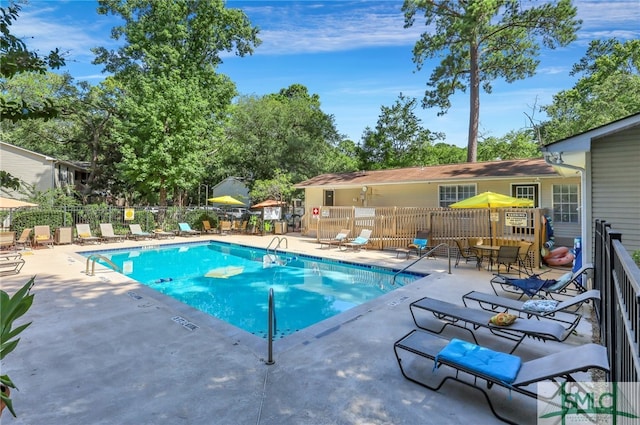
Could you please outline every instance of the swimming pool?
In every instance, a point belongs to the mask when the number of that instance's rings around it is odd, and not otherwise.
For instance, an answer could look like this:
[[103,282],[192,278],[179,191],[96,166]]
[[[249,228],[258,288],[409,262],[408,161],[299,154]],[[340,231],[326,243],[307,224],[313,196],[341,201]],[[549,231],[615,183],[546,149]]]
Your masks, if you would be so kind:
[[86,257],[93,254],[99,254],[110,260],[127,276],[147,286],[217,318],[266,339],[268,326],[268,290],[273,288],[277,322],[276,337],[281,338],[369,301],[423,276],[415,273],[402,273],[394,278],[396,271],[379,267],[365,266],[305,255],[288,253],[268,254],[264,249],[219,242],[203,242],[89,252],[81,253]]

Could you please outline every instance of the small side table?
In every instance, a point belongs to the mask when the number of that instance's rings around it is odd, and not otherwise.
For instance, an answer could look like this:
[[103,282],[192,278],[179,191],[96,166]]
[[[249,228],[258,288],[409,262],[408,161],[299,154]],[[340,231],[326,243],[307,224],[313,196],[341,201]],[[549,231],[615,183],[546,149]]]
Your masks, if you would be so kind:
[[69,244],[73,243],[73,227],[60,227],[55,230],[54,237],[54,242],[56,245]]
[[397,248],[396,251],[396,258],[399,258],[401,253],[402,254],[405,256],[405,259],[408,259],[410,254],[411,250],[406,248]]

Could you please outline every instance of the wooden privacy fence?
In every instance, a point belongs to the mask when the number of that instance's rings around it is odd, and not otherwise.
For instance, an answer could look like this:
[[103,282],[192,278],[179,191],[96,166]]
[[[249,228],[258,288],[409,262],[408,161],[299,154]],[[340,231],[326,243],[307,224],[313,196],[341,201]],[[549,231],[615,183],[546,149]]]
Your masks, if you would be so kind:
[[530,208],[468,209],[455,209],[408,207],[376,207],[372,208],[350,207],[321,207],[317,216],[306,215],[303,219],[303,227],[308,235],[314,233],[318,239],[331,239],[342,229],[350,229],[350,237],[355,237],[364,229],[372,229],[371,245],[378,249],[392,249],[407,246],[413,239],[418,231],[429,230],[429,246],[435,246],[445,242],[453,251],[457,249],[455,241],[471,238],[481,238],[484,244],[499,245],[516,245],[523,240],[534,244],[530,252],[529,265],[537,268],[540,263],[541,235],[543,210]]

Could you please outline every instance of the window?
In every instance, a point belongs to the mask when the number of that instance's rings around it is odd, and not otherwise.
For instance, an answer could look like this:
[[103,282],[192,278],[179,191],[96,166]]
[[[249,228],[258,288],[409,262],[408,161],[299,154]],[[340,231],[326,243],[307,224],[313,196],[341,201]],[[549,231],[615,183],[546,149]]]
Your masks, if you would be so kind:
[[538,184],[528,184],[524,185],[514,184],[512,187],[512,196],[518,198],[532,199],[534,203],[534,207],[537,207],[539,205],[538,198]]
[[473,184],[469,185],[441,185],[439,188],[439,207],[447,207],[452,204],[459,201],[463,200],[476,195],[476,186]]
[[569,223],[579,223],[579,209],[578,186],[569,184],[570,185],[553,185],[553,218],[554,222]]

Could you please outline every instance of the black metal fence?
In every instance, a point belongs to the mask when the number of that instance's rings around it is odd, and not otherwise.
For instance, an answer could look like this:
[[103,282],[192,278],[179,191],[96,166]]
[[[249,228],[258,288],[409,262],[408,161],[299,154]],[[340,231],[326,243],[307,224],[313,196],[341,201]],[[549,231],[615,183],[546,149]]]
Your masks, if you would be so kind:
[[595,220],[595,273],[594,280],[596,289],[600,289],[602,302],[599,308],[600,327],[602,343],[607,346],[608,350],[611,369],[610,380],[614,382],[637,382],[640,375],[640,270],[622,244],[622,234],[613,230],[610,225],[603,220]]

